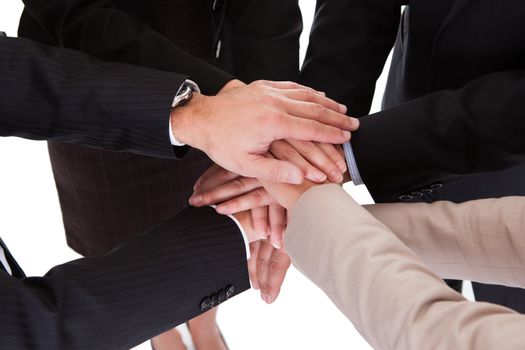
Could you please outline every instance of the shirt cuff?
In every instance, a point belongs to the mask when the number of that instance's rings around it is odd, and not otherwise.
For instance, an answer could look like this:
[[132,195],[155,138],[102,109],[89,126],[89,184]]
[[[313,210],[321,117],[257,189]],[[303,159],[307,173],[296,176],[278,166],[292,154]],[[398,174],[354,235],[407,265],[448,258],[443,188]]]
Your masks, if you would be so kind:
[[352,146],[350,141],[346,143],[343,146],[345,157],[351,178],[355,186],[363,185],[364,183],[361,177],[357,166],[355,157]]
[[[178,106],[178,102],[176,102],[176,98],[185,84],[190,85],[192,89],[196,92],[200,93],[200,90],[198,86],[194,81],[187,79],[179,88],[179,89],[176,94],[174,100],[172,104],[172,108],[174,108]],[[178,141],[173,133],[171,118],[170,116],[169,121],[169,133],[170,141],[173,146],[185,146],[185,144],[181,142]]]

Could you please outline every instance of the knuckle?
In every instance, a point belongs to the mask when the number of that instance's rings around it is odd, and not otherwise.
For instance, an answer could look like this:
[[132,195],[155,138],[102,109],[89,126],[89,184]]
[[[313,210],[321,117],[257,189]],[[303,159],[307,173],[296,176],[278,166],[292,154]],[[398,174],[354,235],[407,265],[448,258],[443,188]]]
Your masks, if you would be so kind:
[[263,202],[264,198],[264,192],[260,189],[258,189],[252,192],[252,197],[253,201],[256,205],[260,205]]
[[246,186],[246,184],[244,178],[238,178],[234,180],[233,180],[232,184],[233,188],[237,191],[239,191],[243,190]]
[[325,114],[325,108],[321,104],[315,103],[312,106],[312,113],[315,117],[320,118],[324,116]]

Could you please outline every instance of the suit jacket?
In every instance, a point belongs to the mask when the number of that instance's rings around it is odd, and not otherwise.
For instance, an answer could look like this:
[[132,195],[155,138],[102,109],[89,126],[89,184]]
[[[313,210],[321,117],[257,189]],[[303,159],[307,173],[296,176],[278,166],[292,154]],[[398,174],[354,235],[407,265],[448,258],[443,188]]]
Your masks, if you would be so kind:
[[[105,60],[131,63],[186,75],[196,81],[205,94],[214,94],[234,76],[247,82],[258,79],[298,80],[299,36],[302,28],[301,15],[296,0],[277,1],[235,0],[150,0],[130,1],[124,0],[106,1],[57,0],[47,1],[25,0],[26,9],[22,18],[19,31],[20,35],[55,45],[77,49],[94,55]],[[68,244],[82,255],[102,254],[185,209],[195,181],[212,163],[202,152],[195,150],[184,153],[181,161],[149,158],[132,154],[120,154],[54,142],[49,144],[50,157],[58,190]]]
[[[388,54],[395,42],[392,64],[384,100],[384,111],[361,118],[361,129],[353,135],[352,141],[359,170],[364,181],[377,202],[392,202],[413,199],[420,200],[445,190],[447,186],[472,173],[489,172],[510,167],[524,160],[518,155],[525,147],[525,142],[519,133],[525,122],[520,112],[525,108],[523,97],[525,85],[525,44],[521,39],[525,33],[525,26],[521,20],[525,14],[525,4],[511,0],[493,1],[451,0],[439,1],[417,0],[410,1],[386,0],[358,1],[318,0],[316,19],[311,36],[310,45],[303,69],[301,80],[347,104],[351,114],[362,116],[368,114],[376,81],[380,74]],[[407,3],[407,7],[400,19],[400,6]],[[428,186],[437,182],[433,189]]]
[[[525,317],[507,308],[490,304],[469,302],[446,286],[439,276],[430,271],[420,258],[399,239],[398,235],[414,248],[432,268],[448,277],[471,277],[525,287],[521,273],[525,265],[523,245],[520,233],[523,227],[523,199],[513,198],[496,201],[466,203],[460,206],[443,203],[430,206],[410,205],[384,206],[368,208],[369,212],[357,204],[338,185],[327,185],[312,188],[300,198],[292,215],[285,238],[287,249],[295,266],[320,287],[349,319],[375,349],[494,349],[504,344],[506,349],[523,349],[525,345],[523,333]],[[505,233],[504,238],[494,239],[497,233]],[[386,226],[369,213],[385,220]],[[391,231],[389,225],[402,233]]]
[[[43,277],[25,277],[8,250],[6,255],[15,276],[0,270],[0,341],[2,349],[128,349],[207,310],[249,288],[244,242],[236,224],[229,219],[216,215],[211,208],[198,209],[190,208],[124,246],[105,255],[77,260],[54,268]],[[100,62],[73,51],[53,48],[19,39],[0,37],[0,136],[19,136],[34,139],[53,139],[158,156],[173,156],[166,129],[166,117],[173,94],[173,88],[179,85],[184,76],[125,65]],[[143,96],[142,102],[137,102],[137,96]]]

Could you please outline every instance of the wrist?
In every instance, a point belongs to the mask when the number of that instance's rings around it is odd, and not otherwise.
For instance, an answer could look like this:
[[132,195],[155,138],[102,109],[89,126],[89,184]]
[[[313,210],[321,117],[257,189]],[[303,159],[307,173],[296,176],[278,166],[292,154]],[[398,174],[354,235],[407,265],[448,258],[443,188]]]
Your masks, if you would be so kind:
[[206,119],[206,105],[208,97],[196,92],[195,91],[192,98],[186,105],[174,107],[170,116],[171,120],[172,132],[176,139],[181,142],[194,148],[200,149],[202,150],[204,146],[202,140],[204,139],[201,130],[203,123]]

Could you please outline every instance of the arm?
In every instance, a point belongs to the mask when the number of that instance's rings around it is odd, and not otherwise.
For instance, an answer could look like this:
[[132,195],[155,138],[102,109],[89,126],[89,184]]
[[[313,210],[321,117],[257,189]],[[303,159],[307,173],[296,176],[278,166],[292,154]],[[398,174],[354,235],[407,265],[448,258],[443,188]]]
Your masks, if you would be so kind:
[[55,267],[43,277],[31,277],[18,280],[0,272],[1,285],[0,340],[4,349],[128,349],[207,310],[210,304],[202,305],[207,298],[215,302],[214,306],[249,288],[246,253],[242,236],[236,224],[228,218],[216,215],[211,208],[189,209],[137,239],[103,256],[80,259]]
[[348,105],[350,115],[359,116],[368,114],[374,93],[376,82],[380,75],[389,53],[393,47],[400,19],[401,6],[404,1],[390,0],[371,0],[367,1],[351,0],[317,0],[316,11],[308,48],[301,74],[301,83],[325,92],[334,99]]
[[525,150],[525,142],[521,132],[525,127],[525,120],[521,113],[525,108],[523,96],[525,92],[525,71],[510,71],[490,74],[473,81],[461,89],[453,91],[440,91],[363,118],[359,130],[352,139],[356,159],[362,178],[372,194],[377,201],[396,201],[400,194],[417,190],[433,182],[471,173],[496,171],[509,167],[523,161]]
[[504,342],[511,350],[525,347],[525,338],[522,334],[525,319],[514,311],[495,305],[468,302],[460,295],[448,288],[439,277],[428,270],[414,253],[407,248],[392,232],[356,203],[338,185],[327,185],[311,189],[302,196],[295,206],[286,234],[286,246],[295,266],[315,283],[320,286],[351,321],[372,346],[379,349],[494,349]]
[[[26,10],[39,24],[52,39],[60,46],[79,50],[105,60],[134,64],[170,72],[183,73],[198,83],[201,90],[204,94],[215,95],[228,81],[234,79],[231,75],[211,65],[193,57],[147,25],[119,8],[114,0],[54,0],[48,1],[24,0]],[[22,26],[20,35],[25,36],[32,33],[25,33]]]
[[128,65],[101,62],[72,50],[58,49],[21,39],[0,37],[0,136],[18,136],[40,140],[45,139],[76,143],[114,150],[127,151],[157,157],[174,158],[175,154],[170,143],[168,124],[173,98],[186,76],[146,69]]
[[520,197],[507,197],[496,199],[485,199],[456,204],[449,202],[397,204],[386,204],[367,206],[366,209],[377,219],[387,226],[398,238],[418,255],[431,270],[444,278],[464,279],[493,284],[498,284],[519,287],[524,287],[525,283],[521,277],[525,268],[525,241],[522,236],[525,225],[525,201]]

